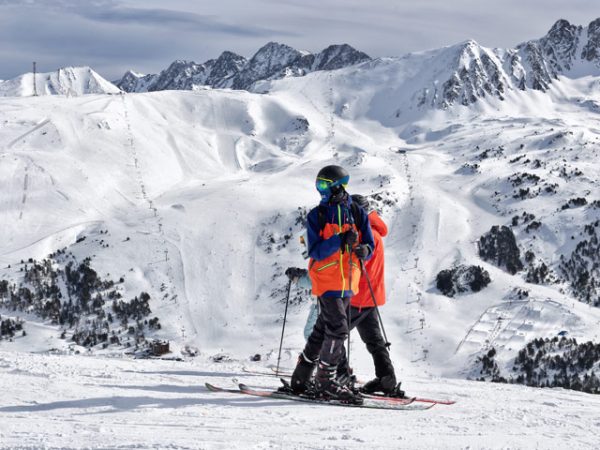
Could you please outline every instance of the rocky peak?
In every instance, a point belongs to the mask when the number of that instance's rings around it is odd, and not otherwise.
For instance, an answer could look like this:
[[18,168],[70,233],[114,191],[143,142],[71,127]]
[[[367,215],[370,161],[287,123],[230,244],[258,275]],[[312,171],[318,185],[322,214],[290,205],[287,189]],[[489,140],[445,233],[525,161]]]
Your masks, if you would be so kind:
[[368,55],[355,49],[347,44],[343,44],[339,45],[330,45],[318,54],[316,56],[312,68],[314,70],[334,70],[363,62],[371,59]]
[[[582,26],[574,25],[562,19],[556,22],[542,38],[528,41],[519,45],[515,49],[497,50],[485,49],[472,40],[459,44],[440,54],[439,58],[446,67],[450,67],[451,71],[444,79],[442,96],[435,101],[431,101],[424,95],[420,95],[421,104],[429,103],[444,108],[456,103],[468,105],[488,96],[504,99],[506,90],[514,89],[546,91],[559,76],[578,72],[571,72],[577,62],[583,60],[600,62],[600,19],[593,21],[587,29],[587,37]],[[578,55],[579,47],[583,47],[582,54]]]
[[304,54],[286,45],[274,42],[270,42],[259,49],[247,64],[233,80],[232,85],[233,89],[249,89],[257,80],[265,80],[277,75],[277,78],[285,76],[286,70],[301,60]]
[[581,26],[577,26],[570,24],[570,22],[564,19],[558,19],[555,23],[551,28],[545,37],[555,41],[560,41],[569,40],[573,38],[577,31],[581,30]]
[[547,34],[539,41],[545,56],[551,65],[553,70],[557,73],[570,70],[576,55],[580,35],[583,27],[572,25],[567,21],[563,19],[556,22]]
[[302,58],[303,54],[297,50],[284,44],[280,44],[275,42],[270,42],[259,49],[255,55],[250,60],[246,69],[253,71],[258,75],[267,78],[283,68],[291,65],[298,60]]
[[600,59],[600,18],[593,20],[589,25],[587,32],[587,36],[588,40],[582,51],[581,58],[588,61],[592,61]]
[[127,92],[131,92],[129,88],[135,86],[139,80],[143,75],[138,73],[131,70],[128,70],[119,81],[113,83],[120,88]]
[[440,107],[445,108],[453,104],[458,103],[466,106],[475,102],[480,98],[490,96],[503,99],[507,83],[506,77],[502,70],[501,63],[492,53],[479,45],[476,41],[468,40],[446,50],[440,57],[449,60],[450,65],[453,69],[450,75],[442,85],[442,95],[431,102]]
[[208,71],[205,65],[196,63],[192,61],[180,60],[176,60],[165,70],[160,73],[154,83],[148,89],[149,91],[172,90],[191,90],[194,84],[203,84],[203,76]]
[[210,71],[210,74],[206,80],[206,84],[215,87],[226,87],[230,79],[242,70],[247,63],[247,59],[235,53],[228,51],[224,51],[214,62]]

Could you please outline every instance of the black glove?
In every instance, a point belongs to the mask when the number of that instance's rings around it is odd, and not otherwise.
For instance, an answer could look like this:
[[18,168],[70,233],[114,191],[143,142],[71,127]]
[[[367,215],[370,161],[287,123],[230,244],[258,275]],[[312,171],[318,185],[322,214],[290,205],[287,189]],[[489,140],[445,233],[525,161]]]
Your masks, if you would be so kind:
[[370,253],[370,249],[368,245],[364,244],[356,246],[353,251],[358,258],[362,260],[366,259],[369,255]]
[[299,268],[293,267],[288,267],[290,268],[286,269],[285,274],[289,279],[293,281],[298,279],[308,273],[306,269]]
[[341,234],[341,248],[344,249],[347,245],[351,247],[358,241],[358,233],[354,230],[351,229]]

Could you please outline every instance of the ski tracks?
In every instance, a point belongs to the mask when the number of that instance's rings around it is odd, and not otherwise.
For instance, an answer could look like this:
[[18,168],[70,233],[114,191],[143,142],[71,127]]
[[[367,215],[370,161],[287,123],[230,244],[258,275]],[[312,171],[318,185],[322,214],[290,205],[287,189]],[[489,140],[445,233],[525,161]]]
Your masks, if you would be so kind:
[[50,122],[50,118],[45,118],[47,119],[44,119],[39,123],[35,126],[26,132],[17,137],[7,144],[7,149],[12,149],[16,143],[25,138],[36,131],[40,129]]
[[133,165],[134,173],[136,197],[141,196],[142,203],[145,203],[148,209],[151,213],[150,217],[146,216],[143,221],[155,228],[154,233],[150,233],[158,242],[159,253],[156,257],[156,260],[148,262],[148,266],[155,274],[154,278],[158,281],[166,275],[169,285],[167,287],[163,282],[158,289],[163,294],[163,299],[169,298],[175,303],[177,303],[177,293],[175,289],[174,276],[172,265],[170,260],[172,255],[169,249],[169,243],[166,236],[164,228],[164,220],[154,202],[147,192],[140,156],[137,149],[136,143],[132,129],[132,124],[125,94],[121,93],[120,96],[123,107],[123,112],[127,136],[127,145]]
[[237,170],[242,170],[243,168],[238,154],[237,143],[232,133],[231,133],[226,114],[224,114],[222,107],[218,100],[211,96],[211,105],[213,113],[216,145],[218,154],[221,161],[222,165],[230,169]]
[[26,203],[29,183],[29,167],[27,164],[24,169],[23,191],[22,195],[21,208],[19,215],[19,220],[22,220]]

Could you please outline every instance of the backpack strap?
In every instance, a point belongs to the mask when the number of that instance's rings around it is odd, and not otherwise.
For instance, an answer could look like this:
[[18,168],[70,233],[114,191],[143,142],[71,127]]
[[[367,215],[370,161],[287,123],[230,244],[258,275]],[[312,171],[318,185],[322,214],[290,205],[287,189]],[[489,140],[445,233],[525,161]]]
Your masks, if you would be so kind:
[[318,208],[318,216],[319,230],[322,231],[325,227],[327,221],[326,216],[325,206],[319,203]]
[[[360,207],[356,203],[352,202],[350,207],[352,220],[358,229],[358,230],[362,229],[363,223],[363,217],[360,211]],[[318,206],[318,217],[319,229],[323,230],[327,222],[326,213],[326,209],[324,205],[320,204]]]
[[363,217],[361,213],[360,208],[356,203],[352,202],[351,205],[351,212],[354,224],[355,224],[359,232],[362,228],[363,224]]

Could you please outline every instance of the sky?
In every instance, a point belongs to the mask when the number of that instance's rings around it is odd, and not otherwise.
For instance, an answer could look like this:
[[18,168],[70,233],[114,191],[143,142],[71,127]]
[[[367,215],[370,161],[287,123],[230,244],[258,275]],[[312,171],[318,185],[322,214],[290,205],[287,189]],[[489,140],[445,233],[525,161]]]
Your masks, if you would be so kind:
[[560,17],[584,27],[600,15],[600,4],[594,0],[316,0],[0,0],[0,79],[9,79],[31,70],[31,61],[37,61],[39,72],[53,71],[60,67],[89,65],[107,79],[116,81],[128,69],[144,73],[157,73],[177,58],[199,62],[218,57],[226,49],[250,58],[263,45],[270,41],[284,43],[300,50],[317,52],[331,44],[347,43],[373,57],[402,55],[406,53],[445,46],[472,39],[487,47],[513,47],[521,42],[543,36]]

